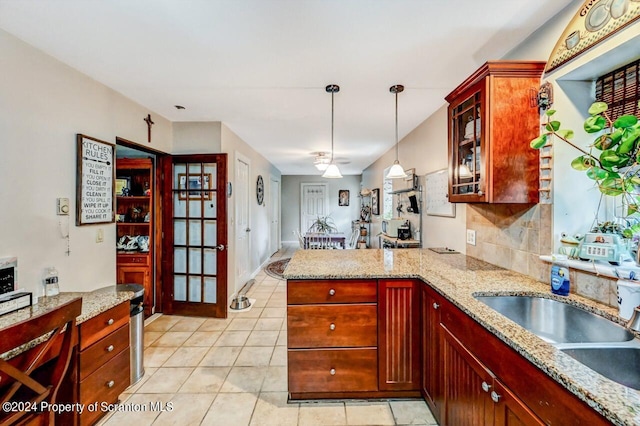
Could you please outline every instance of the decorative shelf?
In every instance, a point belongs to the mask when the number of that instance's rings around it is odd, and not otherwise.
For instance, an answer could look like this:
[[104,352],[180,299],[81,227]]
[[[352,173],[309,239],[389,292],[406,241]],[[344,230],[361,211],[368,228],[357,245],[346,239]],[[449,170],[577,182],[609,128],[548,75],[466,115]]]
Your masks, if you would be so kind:
[[574,269],[612,278],[624,277],[628,277],[630,271],[634,271],[640,277],[640,267],[633,261],[628,261],[624,262],[620,265],[612,265],[607,262],[601,261],[585,261],[577,259],[558,259],[553,255],[541,255],[539,258],[543,261],[550,263],[556,263]]

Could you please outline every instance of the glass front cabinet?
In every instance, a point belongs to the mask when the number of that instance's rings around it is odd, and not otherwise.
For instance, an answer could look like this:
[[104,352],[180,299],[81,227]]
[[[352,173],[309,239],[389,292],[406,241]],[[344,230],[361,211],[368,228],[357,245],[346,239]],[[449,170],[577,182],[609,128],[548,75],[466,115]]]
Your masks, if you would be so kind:
[[492,61],[485,64],[447,96],[449,124],[449,202],[538,203],[539,165],[538,151],[530,148],[529,142],[539,134],[540,118],[537,105],[532,100],[540,85],[540,79],[545,62]]

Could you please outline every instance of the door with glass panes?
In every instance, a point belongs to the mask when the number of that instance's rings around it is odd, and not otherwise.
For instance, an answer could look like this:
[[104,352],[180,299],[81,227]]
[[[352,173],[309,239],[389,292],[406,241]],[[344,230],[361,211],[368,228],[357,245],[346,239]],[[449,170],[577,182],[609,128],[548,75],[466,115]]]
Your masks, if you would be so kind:
[[203,154],[168,156],[163,163],[163,269],[163,312],[169,314],[225,318],[227,314],[226,304],[227,296],[227,206],[226,199],[227,177],[227,154]]

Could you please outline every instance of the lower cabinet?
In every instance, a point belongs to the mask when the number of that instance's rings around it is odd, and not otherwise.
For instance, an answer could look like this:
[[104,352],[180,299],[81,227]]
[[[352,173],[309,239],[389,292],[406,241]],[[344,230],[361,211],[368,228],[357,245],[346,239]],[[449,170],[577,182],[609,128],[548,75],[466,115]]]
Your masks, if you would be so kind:
[[440,315],[444,303],[441,297],[425,283],[420,283],[421,303],[421,336],[420,340],[421,352],[421,366],[422,378],[421,393],[423,397],[436,417],[439,418],[444,406],[444,380],[443,364],[440,359],[443,345],[442,339]]

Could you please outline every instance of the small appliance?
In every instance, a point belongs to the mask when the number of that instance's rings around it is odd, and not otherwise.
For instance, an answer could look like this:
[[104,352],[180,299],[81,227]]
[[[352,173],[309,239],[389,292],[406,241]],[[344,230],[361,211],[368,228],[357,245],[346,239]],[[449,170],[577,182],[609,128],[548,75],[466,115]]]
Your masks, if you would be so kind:
[[382,231],[388,236],[394,238],[398,238],[398,228],[404,225],[406,221],[399,218],[394,219],[386,220],[382,222]]
[[407,240],[411,238],[411,232],[408,223],[404,225],[399,227],[398,228],[397,233],[398,231],[398,239],[403,240]]

